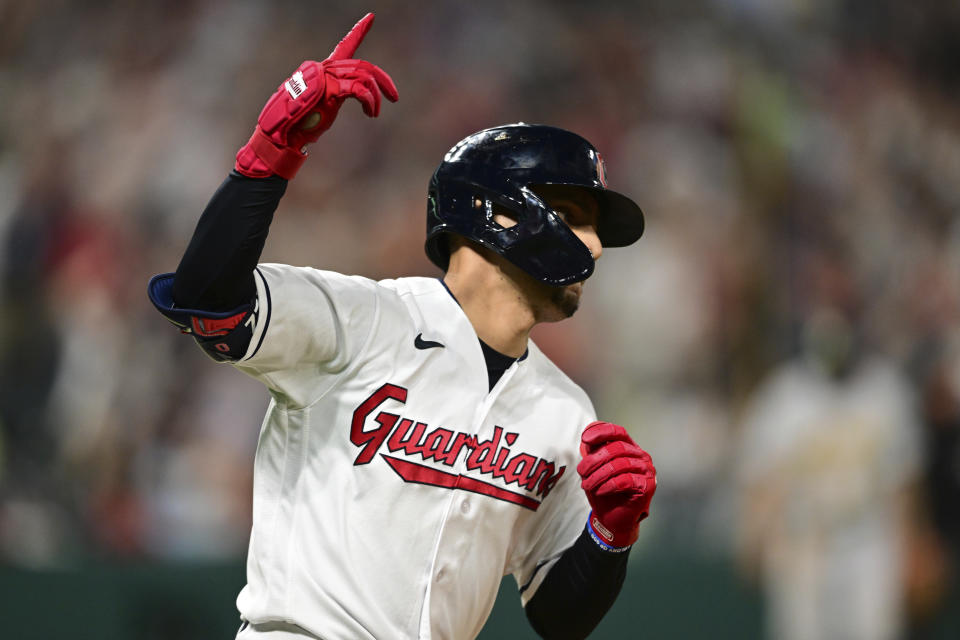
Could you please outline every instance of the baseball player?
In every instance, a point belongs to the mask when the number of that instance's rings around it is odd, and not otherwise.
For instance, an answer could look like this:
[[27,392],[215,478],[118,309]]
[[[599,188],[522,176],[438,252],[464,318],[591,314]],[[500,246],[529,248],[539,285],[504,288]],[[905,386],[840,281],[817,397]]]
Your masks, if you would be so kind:
[[409,278],[379,281],[327,271],[258,262],[272,216],[286,188],[307,157],[305,149],[330,127],[346,98],[358,99],[367,115],[377,117],[383,96],[396,102],[398,91],[384,70],[352,56],[374,20],[370,13],[350,31],[325,61],[305,61],[267,101],[251,139],[237,152],[235,168],[209,202],[175,274],[154,276],[148,290],[154,305],[216,360],[229,363],[264,383],[271,394],[255,457],[253,517],[245,586],[238,598],[242,639],[463,639],[476,637],[492,609],[502,575],[513,574],[531,626],[544,638],[586,637],[613,603],[624,578],[628,553],[657,486],[653,463],[620,426],[598,421],[587,395],[546,358],[528,336],[533,325],[571,315],[604,247],[631,245],[643,232],[643,214],[631,200],[606,188],[601,157],[587,141],[570,132],[546,126],[510,125],[481,131],[462,140],[444,158],[429,184],[426,253],[445,273],[443,279]]

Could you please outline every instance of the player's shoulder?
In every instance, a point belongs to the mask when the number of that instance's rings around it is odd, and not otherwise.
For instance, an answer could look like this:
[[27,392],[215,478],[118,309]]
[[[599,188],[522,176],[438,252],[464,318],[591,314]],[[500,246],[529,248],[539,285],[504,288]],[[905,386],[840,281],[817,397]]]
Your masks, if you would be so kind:
[[799,393],[813,393],[825,386],[826,379],[822,372],[813,364],[802,358],[787,360],[774,368],[758,385],[756,391],[756,396],[767,398],[791,397]]
[[898,391],[909,388],[910,384],[904,371],[896,361],[881,355],[871,355],[864,358],[859,367],[860,377],[865,383]]
[[851,393],[857,393],[864,403],[874,407],[877,411],[891,417],[902,417],[906,414],[916,415],[918,398],[915,391],[902,367],[892,359],[877,354],[865,358],[858,368],[856,377],[851,386]]
[[584,389],[572,379],[543,352],[533,340],[528,340],[528,358],[529,364],[538,378],[538,386],[551,395],[556,395],[558,400],[561,399],[574,404],[579,408],[591,414],[595,413],[592,401]]
[[398,296],[409,297],[414,297],[431,296],[445,291],[442,282],[435,278],[411,276],[379,280],[377,285],[388,291],[391,291]]
[[423,295],[442,291],[442,285],[435,278],[415,277],[406,277],[391,279],[377,280],[361,275],[353,275],[307,266],[297,266],[279,263],[262,263],[257,266],[257,271],[269,282],[301,281],[314,284],[335,293],[356,290],[371,292],[385,298]]
[[434,278],[409,277],[381,280],[375,280],[365,276],[348,274],[306,266],[297,266],[275,263],[262,263],[255,268],[258,287],[270,305],[270,300],[280,294],[291,304],[311,305],[317,302],[316,294],[320,293],[336,311],[338,315],[348,310],[360,313],[369,313],[371,317],[388,318],[395,323],[434,314],[424,312],[449,297],[440,281]]
[[269,281],[280,282],[294,280],[301,280],[338,288],[362,288],[371,289],[377,286],[377,282],[365,276],[344,274],[339,272],[321,269],[309,266],[298,266],[280,263],[261,263],[256,266],[256,271]]
[[455,302],[441,281],[435,278],[412,276],[380,280],[377,285],[383,293],[384,302],[387,307],[392,305],[399,311],[418,319],[421,324],[433,324],[436,318],[448,315]]

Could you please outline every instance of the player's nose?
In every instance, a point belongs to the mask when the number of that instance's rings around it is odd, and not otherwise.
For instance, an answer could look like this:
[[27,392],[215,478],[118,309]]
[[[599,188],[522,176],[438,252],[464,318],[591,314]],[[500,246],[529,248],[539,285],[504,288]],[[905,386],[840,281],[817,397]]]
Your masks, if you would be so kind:
[[573,229],[575,233],[591,252],[595,261],[599,259],[603,252],[602,244],[594,227],[590,225],[580,227]]

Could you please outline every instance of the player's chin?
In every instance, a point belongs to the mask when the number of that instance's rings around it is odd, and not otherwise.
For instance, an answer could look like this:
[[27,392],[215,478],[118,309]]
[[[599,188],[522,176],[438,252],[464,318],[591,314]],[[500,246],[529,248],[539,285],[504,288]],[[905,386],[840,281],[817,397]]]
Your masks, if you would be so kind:
[[551,296],[551,304],[557,316],[552,321],[557,321],[571,317],[578,310],[583,288],[583,282],[578,282],[573,284],[561,287],[553,288]]

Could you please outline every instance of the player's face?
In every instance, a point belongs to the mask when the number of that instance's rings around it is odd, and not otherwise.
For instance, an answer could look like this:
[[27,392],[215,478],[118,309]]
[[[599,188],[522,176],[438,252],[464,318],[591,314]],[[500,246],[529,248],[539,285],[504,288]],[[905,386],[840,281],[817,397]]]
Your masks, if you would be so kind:
[[[595,261],[599,259],[603,250],[597,232],[598,205],[592,197],[581,193],[567,193],[552,195],[547,191],[543,195],[547,202],[575,234],[590,250]],[[552,287],[551,299],[552,305],[559,313],[557,320],[572,316],[579,306],[583,288],[583,281],[562,287]]]
[[[595,261],[599,259],[602,254],[603,249],[597,233],[597,223],[599,208],[595,199],[587,194],[566,190],[561,187],[548,186],[538,188],[537,193],[557,214],[571,230],[589,249]],[[539,321],[546,322],[558,321],[571,316],[578,309],[583,287],[583,281],[561,287],[552,287],[536,281],[530,278],[529,297],[535,304]],[[507,228],[516,222],[501,214],[496,214],[494,220]]]

